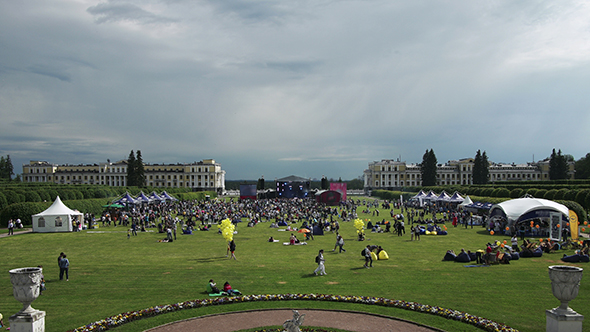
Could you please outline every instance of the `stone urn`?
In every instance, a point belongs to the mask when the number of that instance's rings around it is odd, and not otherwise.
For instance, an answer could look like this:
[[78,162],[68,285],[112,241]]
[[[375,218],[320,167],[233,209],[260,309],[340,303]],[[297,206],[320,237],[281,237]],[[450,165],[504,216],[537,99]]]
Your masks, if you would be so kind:
[[577,297],[579,288],[583,273],[583,269],[578,267],[557,265],[555,266],[549,266],[549,275],[551,282],[553,295],[561,302],[560,306],[554,309],[559,314],[576,314],[576,312],[570,308],[569,309],[568,303]]
[[14,269],[9,271],[13,288],[13,294],[16,300],[23,303],[23,308],[14,316],[21,315],[30,315],[38,312],[30,306],[32,302],[40,296],[40,286],[42,274],[42,268],[34,267],[28,267],[26,268],[22,268]]

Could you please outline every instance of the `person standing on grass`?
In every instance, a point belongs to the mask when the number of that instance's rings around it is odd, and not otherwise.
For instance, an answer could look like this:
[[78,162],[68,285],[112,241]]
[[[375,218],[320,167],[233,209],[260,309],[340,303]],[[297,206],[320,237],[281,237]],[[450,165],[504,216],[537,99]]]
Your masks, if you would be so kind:
[[337,238],[337,244],[339,248],[339,253],[346,252],[345,248],[344,250],[343,248],[344,244],[344,240],[342,236],[340,235],[338,235]]
[[62,253],[61,260],[59,260],[60,270],[60,280],[63,280],[64,272],[66,276],[66,281],[69,281],[69,264],[70,266],[69,260],[68,260],[66,255]]
[[8,235],[14,235],[14,224],[12,219],[10,219],[8,223]]
[[231,253],[230,259],[232,259],[236,260],[235,252],[236,248],[236,245],[234,240],[232,239],[229,244],[229,248]]
[[321,249],[316,257],[316,263],[318,263],[318,267],[314,270],[314,275],[322,275],[326,275],[325,268],[325,259],[323,254],[325,250]]
[[365,249],[364,248],[365,262],[364,267],[367,268],[372,267],[372,261],[370,245],[367,245]]

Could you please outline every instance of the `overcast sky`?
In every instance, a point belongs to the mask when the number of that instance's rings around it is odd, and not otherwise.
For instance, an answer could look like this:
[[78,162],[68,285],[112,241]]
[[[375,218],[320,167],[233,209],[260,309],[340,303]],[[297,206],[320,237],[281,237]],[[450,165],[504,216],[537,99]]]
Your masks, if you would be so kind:
[[146,163],[188,163],[211,158],[222,164],[227,179],[271,179],[294,175],[316,178],[352,179],[362,175],[371,160],[396,159],[419,164],[426,149],[433,149],[439,162],[475,156],[477,149],[486,150],[490,161],[523,163],[546,158],[554,147],[578,159],[590,151],[590,4],[586,1],[455,1],[201,0],[69,0],[0,1],[0,155],[10,155],[17,174],[30,159],[59,164],[89,164],[126,159],[131,150],[140,150]]

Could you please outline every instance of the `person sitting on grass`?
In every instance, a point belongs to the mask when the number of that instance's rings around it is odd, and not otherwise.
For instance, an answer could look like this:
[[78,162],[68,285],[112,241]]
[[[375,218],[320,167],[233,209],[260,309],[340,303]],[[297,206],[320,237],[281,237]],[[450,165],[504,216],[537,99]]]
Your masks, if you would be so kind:
[[224,292],[228,293],[231,296],[237,295],[241,295],[241,292],[238,290],[236,290],[232,289],[231,285],[226,281],[224,284]]
[[213,279],[210,279],[207,290],[209,294],[218,294],[222,292],[217,288],[216,284]]

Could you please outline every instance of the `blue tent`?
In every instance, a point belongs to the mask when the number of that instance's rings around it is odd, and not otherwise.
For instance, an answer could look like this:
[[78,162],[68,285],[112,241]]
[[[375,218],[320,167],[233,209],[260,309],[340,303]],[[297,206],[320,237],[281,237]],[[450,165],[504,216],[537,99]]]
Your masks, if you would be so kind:
[[135,204],[137,203],[135,199],[127,192],[123,195],[123,197],[119,199],[112,202],[113,203],[125,205],[130,204]]
[[155,202],[161,201],[165,201],[165,198],[160,197],[154,190],[148,197],[151,200]]
[[165,191],[164,190],[160,196],[166,200],[169,201],[177,201],[179,200],[171,196]]
[[461,203],[465,200],[456,190],[453,195],[449,198],[449,202],[454,203]]
[[136,199],[136,202],[141,203],[148,203],[152,201],[142,192],[140,192]]

